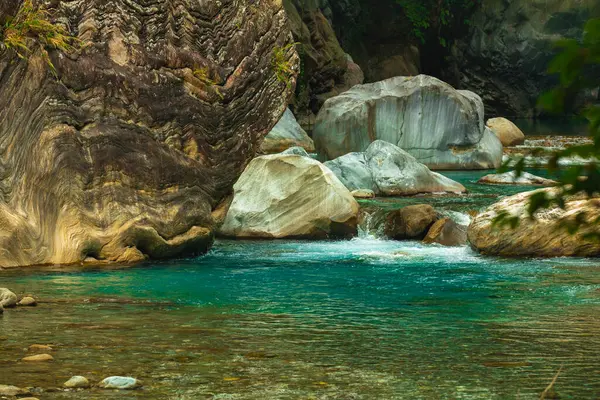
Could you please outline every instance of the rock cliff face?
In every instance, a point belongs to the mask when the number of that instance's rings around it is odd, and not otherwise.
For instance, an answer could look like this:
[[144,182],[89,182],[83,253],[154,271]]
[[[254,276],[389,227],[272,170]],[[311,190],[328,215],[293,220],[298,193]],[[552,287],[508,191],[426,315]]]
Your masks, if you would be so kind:
[[470,33],[458,41],[452,50],[450,74],[443,76],[446,80],[480,94],[484,101],[488,113],[497,116],[534,116],[540,112],[536,109],[536,101],[540,94],[552,87],[555,83],[546,73],[549,62],[555,53],[553,49],[553,41],[566,37],[579,38],[584,24],[590,17],[600,15],[600,3],[596,0],[484,0],[472,20],[472,28]]
[[[27,60],[19,60],[13,51],[0,48],[0,224],[0,267],[102,260],[121,262],[205,252],[212,240],[211,211],[230,188],[285,109],[295,81],[279,81],[272,65],[272,52],[292,42],[281,1],[226,0],[206,1],[77,0],[53,2],[48,15],[87,45],[75,54],[49,52],[58,76],[53,77],[47,65],[36,52]],[[297,54],[289,49],[286,62],[297,69]]]

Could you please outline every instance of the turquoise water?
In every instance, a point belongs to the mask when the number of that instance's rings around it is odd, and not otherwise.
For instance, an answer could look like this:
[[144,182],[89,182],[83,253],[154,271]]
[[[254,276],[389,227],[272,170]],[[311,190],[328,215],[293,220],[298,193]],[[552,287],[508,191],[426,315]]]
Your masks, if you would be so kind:
[[[37,308],[9,310],[0,318],[0,383],[31,387],[40,399],[498,399],[537,399],[562,366],[554,389],[561,399],[594,399],[600,397],[600,261],[588,259],[514,260],[481,257],[467,247],[448,248],[365,237],[349,241],[315,242],[288,241],[266,242],[218,241],[210,253],[200,258],[128,268],[82,268],[0,271],[0,284],[20,294],[33,294],[42,302]],[[81,392],[55,390],[72,375],[85,375],[94,383],[109,375],[135,376],[144,382],[144,390],[125,393],[92,389]],[[489,200],[484,195],[512,189],[474,186],[476,176],[457,173],[453,176],[473,187],[473,196],[462,198],[464,210]],[[53,345],[54,363],[30,364],[19,361],[33,343]],[[459,210],[460,197],[441,205]],[[387,202],[396,206],[407,199]]]

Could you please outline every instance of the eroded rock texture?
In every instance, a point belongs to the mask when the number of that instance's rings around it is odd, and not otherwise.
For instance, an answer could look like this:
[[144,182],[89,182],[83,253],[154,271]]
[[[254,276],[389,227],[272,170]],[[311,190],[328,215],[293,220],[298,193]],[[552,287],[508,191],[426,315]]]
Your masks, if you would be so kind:
[[485,0],[471,19],[472,27],[468,35],[457,41],[452,51],[450,67],[446,72],[444,78],[481,95],[486,106],[486,112],[496,116],[500,115],[532,117],[541,111],[535,108],[539,94],[554,87],[557,82],[547,74],[548,65],[556,53],[553,42],[565,38],[581,38],[583,26],[588,19],[600,15],[600,3],[596,0]]
[[[600,199],[596,198],[573,197],[566,200],[564,210],[557,207],[538,211],[533,221],[529,219],[527,211],[529,198],[538,191],[523,193],[505,198],[491,206],[473,220],[468,229],[468,238],[473,248],[485,255],[516,257],[554,257],[569,256],[596,257],[600,256],[600,242],[588,236],[599,231],[595,220],[600,217]],[[519,226],[513,229],[509,226],[494,226],[494,219],[503,212],[519,218]],[[572,224],[579,219],[587,224],[574,234],[569,233],[567,226]],[[552,193],[555,189],[539,189]]]
[[[292,43],[281,1],[220,0],[68,0],[48,2],[49,15],[86,44],[77,54],[49,53],[58,73],[56,79],[37,52],[27,60],[19,60],[12,51],[0,50],[0,236],[0,266],[19,266],[50,263],[71,263],[94,259],[122,262],[175,256],[205,251],[212,240],[211,211],[228,192],[249,160],[253,157],[262,140],[284,112],[294,82],[278,81],[272,66],[272,51]],[[297,54],[290,48],[287,61],[297,68]]]

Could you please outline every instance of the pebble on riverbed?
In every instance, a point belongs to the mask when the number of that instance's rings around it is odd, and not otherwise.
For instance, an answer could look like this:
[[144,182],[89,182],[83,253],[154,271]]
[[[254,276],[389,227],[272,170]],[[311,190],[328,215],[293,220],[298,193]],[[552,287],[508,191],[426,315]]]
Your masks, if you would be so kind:
[[19,301],[18,305],[21,306],[31,306],[29,307],[37,306],[37,302],[33,297],[29,296],[25,296]]
[[47,354],[40,354],[36,355],[30,356],[22,358],[22,361],[29,362],[40,362],[53,361],[54,359],[51,355]]
[[142,382],[132,377],[112,376],[106,378],[101,382],[97,385],[101,388],[110,389],[129,390],[136,389],[142,386]]
[[82,376],[74,376],[64,383],[65,388],[89,388],[90,386],[88,379]]
[[33,344],[28,347],[29,351],[52,351],[53,349],[51,346],[47,345],[35,344]]

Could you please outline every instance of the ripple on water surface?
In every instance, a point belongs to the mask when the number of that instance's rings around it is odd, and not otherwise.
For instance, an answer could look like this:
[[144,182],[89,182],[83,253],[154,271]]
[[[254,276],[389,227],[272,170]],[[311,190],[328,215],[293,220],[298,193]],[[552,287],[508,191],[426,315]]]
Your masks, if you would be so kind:
[[[127,398],[170,399],[502,399],[537,398],[560,367],[564,366],[555,388],[564,400],[600,397],[600,269],[596,261],[580,259],[506,260],[480,257],[467,247],[450,248],[372,239],[324,242],[219,242],[209,254],[201,258],[126,269],[41,272],[1,272],[0,281],[20,294],[33,293],[42,301],[38,308],[7,311],[0,321],[0,383],[49,388],[58,387],[72,375],[84,375],[96,382],[109,375],[132,375],[146,382],[145,390],[127,393]],[[93,389],[83,392],[41,392],[42,399],[92,399],[123,398],[121,394]],[[44,365],[19,362],[33,343],[54,345],[54,363]]]

